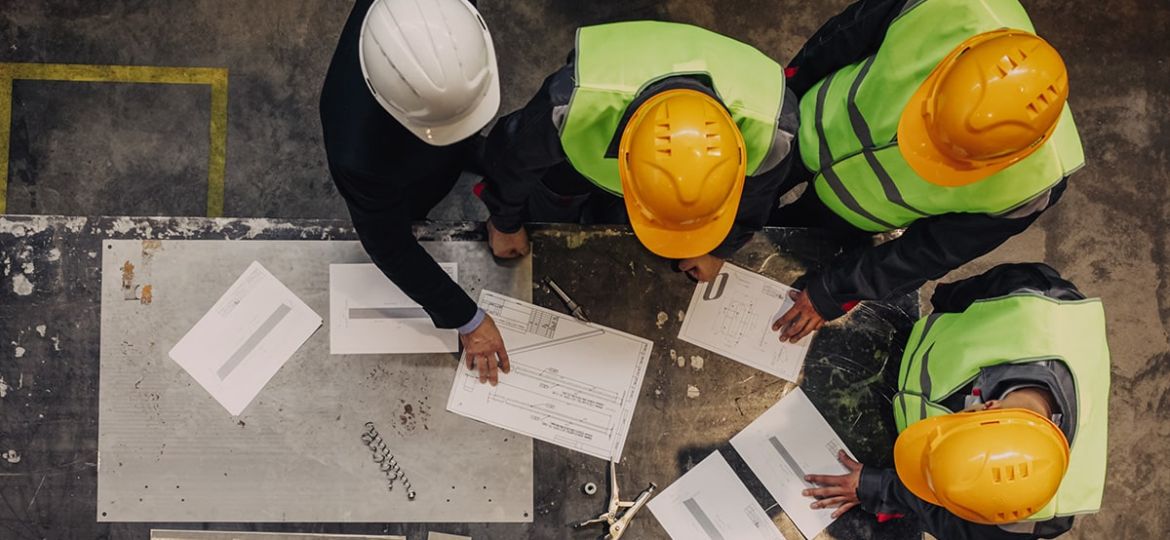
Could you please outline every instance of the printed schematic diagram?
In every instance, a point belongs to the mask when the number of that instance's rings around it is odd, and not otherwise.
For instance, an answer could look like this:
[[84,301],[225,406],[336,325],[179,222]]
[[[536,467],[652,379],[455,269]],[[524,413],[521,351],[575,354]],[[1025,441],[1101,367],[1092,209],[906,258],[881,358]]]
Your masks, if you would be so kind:
[[812,335],[794,344],[781,343],[776,332],[771,331],[771,324],[792,302],[787,296],[792,289],[766,277],[730,264],[724,264],[723,269],[712,281],[697,284],[679,335],[680,339],[787,380],[795,381],[799,375]]
[[508,348],[512,372],[501,375],[497,387],[479,383],[477,371],[467,370],[462,362],[453,385],[447,409],[458,414],[604,459],[619,460],[652,348],[652,341],[591,323],[585,323],[563,314],[485,290],[481,293],[480,305],[495,321]]

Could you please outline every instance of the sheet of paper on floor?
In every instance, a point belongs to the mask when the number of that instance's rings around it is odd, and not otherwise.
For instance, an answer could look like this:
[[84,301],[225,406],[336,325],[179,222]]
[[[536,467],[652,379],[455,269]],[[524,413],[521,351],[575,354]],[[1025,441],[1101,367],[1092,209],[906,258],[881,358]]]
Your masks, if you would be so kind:
[[849,472],[837,459],[838,450],[844,450],[852,457],[853,455],[798,386],[731,439],[732,445],[774,498],[807,538],[813,538],[832,522],[833,509],[814,510],[808,507],[815,499],[801,495],[803,489],[817,487],[805,481],[804,476],[808,474],[841,475]]
[[457,535],[437,532],[429,532],[427,540],[472,540],[472,538],[468,536]]
[[500,375],[498,387],[479,383],[477,371],[467,369],[463,359],[454,381],[447,406],[452,412],[544,441],[608,460],[619,461],[653,345],[649,340],[595,324],[582,322],[567,315],[485,290],[480,295],[479,306],[492,316],[500,330],[510,358],[511,373]]
[[214,305],[170,351],[169,356],[181,366],[232,415],[239,415],[283,365],[322,324],[322,318],[255,260]]
[[678,336],[682,340],[789,381],[796,381],[812,338],[811,334],[794,344],[780,342],[777,333],[771,330],[771,324],[793,305],[787,294],[792,288],[758,274],[725,262],[720,273],[712,281],[697,284]]
[[[330,264],[330,354],[368,354],[458,352],[459,348],[458,330],[436,328],[427,313],[395,285],[373,264]],[[444,272],[457,282],[458,274],[456,263],[438,263]]]
[[652,499],[647,505],[655,517],[672,538],[678,540],[786,540],[783,535],[718,451],[714,452]]
[[249,532],[199,531],[152,529],[150,539],[155,540],[407,540],[405,536],[394,535],[323,534],[289,533]]

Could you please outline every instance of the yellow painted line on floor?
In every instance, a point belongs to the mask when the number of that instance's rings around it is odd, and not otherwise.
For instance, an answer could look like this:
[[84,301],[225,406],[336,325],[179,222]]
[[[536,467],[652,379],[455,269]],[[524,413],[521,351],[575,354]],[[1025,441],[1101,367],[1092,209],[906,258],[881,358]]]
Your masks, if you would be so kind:
[[14,80],[68,81],[73,82],[111,82],[149,84],[198,84],[211,86],[211,98],[207,217],[223,216],[224,196],[224,178],[226,158],[228,81],[228,71],[224,68],[62,64],[20,63],[0,63],[0,214],[5,213],[9,160],[12,90]]

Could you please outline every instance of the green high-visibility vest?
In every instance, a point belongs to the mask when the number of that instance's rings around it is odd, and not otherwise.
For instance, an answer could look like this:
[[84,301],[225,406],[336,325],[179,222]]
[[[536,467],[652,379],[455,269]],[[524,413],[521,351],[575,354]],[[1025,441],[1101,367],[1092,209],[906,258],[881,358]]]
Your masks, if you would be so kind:
[[1054,499],[1029,519],[1035,521],[1061,516],[1096,512],[1100,507],[1105,477],[1110,363],[1101,300],[1061,301],[1031,292],[978,301],[961,313],[935,314],[921,320],[913,328],[900,368],[899,390],[893,401],[895,421],[899,431],[924,418],[952,413],[942,403],[976,378],[982,368],[1055,359],[1065,363],[1072,375],[1076,390],[1077,417],[1069,467]]
[[665,78],[681,75],[697,75],[707,78],[739,128],[746,146],[746,174],[753,175],[771,148],[784,96],[784,75],[781,66],[753,47],[705,29],[685,24],[649,21],[633,21],[578,28],[576,39],[575,87],[560,135],[562,147],[574,168],[598,186],[618,196],[622,193],[617,159],[604,157],[627,108],[644,88]]
[[815,85],[801,98],[800,154],[805,165],[817,174],[813,184],[819,197],[831,210],[860,229],[877,232],[902,228],[923,217],[949,213],[1005,214],[1036,197],[1085,164],[1080,138],[1067,104],[1052,137],[1032,155],[978,182],[958,187],[941,186],[924,181],[905,161],[895,140],[902,111],[916,90],[941,60],[963,41],[978,34],[1002,28],[1012,28],[1035,32],[1031,22],[1018,0],[909,0],[902,13],[893,21],[876,55],[837,71]]

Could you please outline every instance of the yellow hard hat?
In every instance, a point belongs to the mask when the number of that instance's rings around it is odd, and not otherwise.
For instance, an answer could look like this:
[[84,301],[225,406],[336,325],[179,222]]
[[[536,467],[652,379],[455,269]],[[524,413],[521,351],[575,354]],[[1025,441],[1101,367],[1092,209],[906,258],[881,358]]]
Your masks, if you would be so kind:
[[1067,70],[1058,52],[1042,38],[1021,30],[1002,29],[977,35],[965,41],[940,62],[911,98],[902,113],[897,132],[900,149],[908,164],[926,181],[945,186],[962,186],[985,178],[1023,159],[1044,145],[1055,129],[1068,96]]
[[626,209],[635,234],[646,248],[663,257],[681,259],[707,254],[725,239],[735,219],[745,180],[746,155],[742,135],[725,108],[716,99],[696,90],[674,89],[659,93],[640,105],[628,122],[619,143],[619,169]]
[[1027,409],[1011,408],[956,413],[922,420],[911,425],[902,432],[896,441],[894,451],[897,474],[905,486],[916,496],[928,502],[945,508],[962,519],[981,524],[1001,524],[1023,520],[1042,509],[1055,495],[1067,470],[1070,458],[1068,442],[1058,427],[1043,416]]

